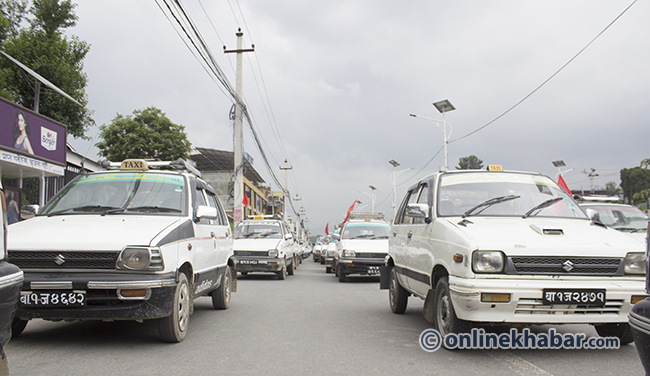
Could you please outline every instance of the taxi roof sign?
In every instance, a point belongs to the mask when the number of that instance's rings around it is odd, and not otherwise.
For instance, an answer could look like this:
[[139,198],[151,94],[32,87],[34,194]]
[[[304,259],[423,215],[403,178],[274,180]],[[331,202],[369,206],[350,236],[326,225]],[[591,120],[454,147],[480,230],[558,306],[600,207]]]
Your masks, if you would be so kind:
[[488,165],[487,168],[488,171],[503,171],[502,165]]
[[127,159],[122,162],[120,166],[120,170],[148,170],[149,168],[145,160],[139,159]]

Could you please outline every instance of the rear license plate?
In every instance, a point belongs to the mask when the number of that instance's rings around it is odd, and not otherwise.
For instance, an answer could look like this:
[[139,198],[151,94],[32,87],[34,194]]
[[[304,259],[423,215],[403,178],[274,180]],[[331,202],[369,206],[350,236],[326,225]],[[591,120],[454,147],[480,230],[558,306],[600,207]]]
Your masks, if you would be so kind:
[[380,267],[378,266],[368,266],[368,274],[380,274]]
[[20,302],[22,306],[31,307],[81,307],[85,306],[86,300],[86,291],[39,291],[37,292],[25,291],[21,293]]
[[543,305],[561,304],[584,305],[602,307],[605,305],[606,299],[606,289],[543,289]]
[[253,265],[258,264],[258,260],[240,260],[239,262],[240,264]]

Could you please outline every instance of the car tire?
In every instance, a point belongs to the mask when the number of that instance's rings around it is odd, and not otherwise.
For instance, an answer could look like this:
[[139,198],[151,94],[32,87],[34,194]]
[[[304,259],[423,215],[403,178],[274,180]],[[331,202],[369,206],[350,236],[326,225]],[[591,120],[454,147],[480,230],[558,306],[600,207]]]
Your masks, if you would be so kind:
[[321,257],[320,262],[321,264],[325,264],[325,259]]
[[295,267],[295,259],[292,259],[291,265],[287,267],[287,274],[290,275],[294,275]]
[[227,266],[223,278],[222,282],[219,287],[211,292],[212,302],[214,309],[221,310],[228,309],[229,307],[231,295],[231,279],[232,275],[231,272],[230,267]]
[[326,273],[332,273],[332,267],[330,266],[326,266]]
[[462,320],[457,318],[451,299],[448,283],[448,277],[444,276],[438,282],[435,291],[435,301],[434,305],[435,311],[435,325],[442,338],[451,333],[469,333],[472,327],[472,323],[467,321]]
[[283,265],[281,270],[277,272],[276,272],[278,279],[278,280],[282,280],[286,279],[287,274],[287,270],[286,265]]
[[347,274],[340,271],[338,271],[338,281],[341,282],[346,282],[347,280]]
[[389,301],[390,307],[393,313],[400,314],[404,313],[407,307],[409,294],[400,284],[397,278],[394,268],[392,268],[390,273],[389,290]]
[[24,330],[28,322],[28,320],[24,320],[17,317],[15,317],[12,322],[11,329],[12,329],[12,333],[11,338],[15,338],[19,336]]
[[181,342],[186,336],[189,325],[191,307],[191,292],[187,277],[184,273],[180,273],[178,283],[174,294],[172,314],[170,316],[158,319],[158,323],[159,335],[162,341],[166,342],[175,343]]
[[620,345],[626,345],[634,341],[633,334],[631,329],[628,323],[611,323],[607,324],[603,324],[595,325],[595,328],[600,337],[617,337],[620,341]]

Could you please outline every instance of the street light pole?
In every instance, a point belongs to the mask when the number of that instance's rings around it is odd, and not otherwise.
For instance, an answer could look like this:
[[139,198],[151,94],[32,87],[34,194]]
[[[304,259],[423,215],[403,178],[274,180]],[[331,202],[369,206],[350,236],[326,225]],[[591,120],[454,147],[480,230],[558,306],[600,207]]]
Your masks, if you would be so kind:
[[396,216],[397,207],[396,204],[397,198],[396,185],[396,180],[398,175],[406,171],[408,171],[414,169],[413,167],[405,169],[399,171],[395,171],[395,168],[400,165],[399,163],[394,160],[389,161],[389,162],[393,167],[393,172],[390,177],[393,187],[393,200],[392,205],[394,209],[394,219]]
[[447,146],[449,142],[449,138],[454,130],[449,123],[450,131],[447,135],[447,127],[448,123],[446,123],[445,118],[446,111],[447,112],[455,110],[455,108],[448,100],[444,100],[439,102],[433,103],[437,110],[443,114],[442,127],[440,125],[440,121],[438,120],[413,114],[410,114],[411,117],[421,118],[434,122],[443,133],[444,137],[444,168],[446,172],[448,169],[448,151]]

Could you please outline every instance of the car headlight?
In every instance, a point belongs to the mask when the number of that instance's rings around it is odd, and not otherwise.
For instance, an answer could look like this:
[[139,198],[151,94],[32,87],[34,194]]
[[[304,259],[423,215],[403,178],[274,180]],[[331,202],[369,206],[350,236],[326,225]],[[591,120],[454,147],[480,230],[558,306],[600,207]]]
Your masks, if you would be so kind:
[[336,255],[336,251],[332,250],[328,250],[327,253],[327,257],[334,257]]
[[136,247],[125,247],[118,256],[116,265],[118,269],[139,270],[164,270],[162,255],[158,248]]
[[342,255],[345,257],[356,257],[356,252],[352,250],[343,250],[343,251]]
[[624,268],[625,274],[634,274],[641,275],[645,274],[646,268],[646,257],[645,253],[641,252],[630,252],[626,254],[624,262]]
[[476,273],[499,273],[503,271],[505,262],[505,257],[502,251],[474,251],[472,258],[472,270]]
[[278,257],[278,253],[279,254],[277,249],[272,249],[268,251],[268,256],[271,257]]

